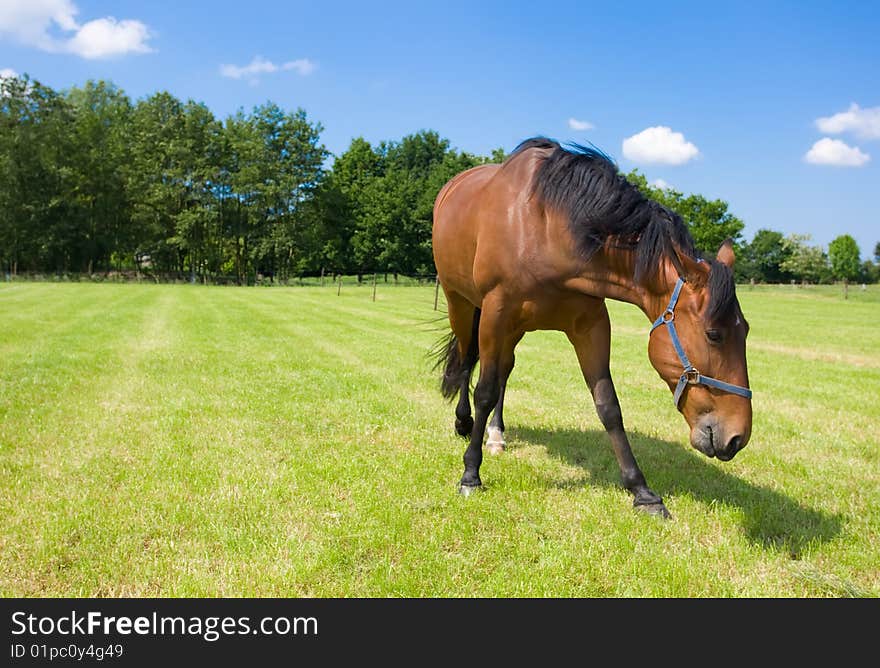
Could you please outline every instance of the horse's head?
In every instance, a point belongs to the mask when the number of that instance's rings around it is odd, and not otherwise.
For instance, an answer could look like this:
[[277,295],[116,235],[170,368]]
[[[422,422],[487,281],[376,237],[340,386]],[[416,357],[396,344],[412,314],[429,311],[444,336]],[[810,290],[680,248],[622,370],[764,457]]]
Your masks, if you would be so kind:
[[733,245],[725,241],[713,262],[696,261],[686,257],[680,258],[685,271],[684,282],[676,282],[677,288],[664,296],[666,310],[655,322],[649,342],[649,357],[654,367],[673,392],[676,404],[691,428],[690,440],[693,447],[710,457],[716,456],[723,461],[729,460],[748,443],[751,431],[752,414],[745,349],[748,327],[735,294],[732,270],[734,259]]

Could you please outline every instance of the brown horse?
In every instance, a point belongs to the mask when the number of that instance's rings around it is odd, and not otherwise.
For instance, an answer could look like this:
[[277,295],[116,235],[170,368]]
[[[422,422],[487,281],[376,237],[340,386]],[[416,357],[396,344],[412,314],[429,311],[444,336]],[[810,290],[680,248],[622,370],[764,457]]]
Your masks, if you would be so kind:
[[[481,486],[482,441],[492,412],[487,449],[499,452],[504,446],[503,402],[506,383],[514,365],[514,348],[528,330],[560,330],[569,337],[619,465],[624,486],[634,495],[634,506],[668,518],[662,499],[649,488],[630,448],[609,367],[610,326],[605,297],[636,304],[653,323],[647,350],[651,363],[673,392],[675,403],[690,427],[690,444],[706,455],[728,461],[748,443],[751,430],[751,392],[748,388],[745,343],[748,327],[735,294],[732,245],[725,241],[715,259],[701,259],[681,218],[642,195],[601,151],[574,145],[566,148],[540,137],[524,141],[502,164],[484,164],[457,175],[441,189],[434,204],[433,251],[439,279],[446,295],[452,332],[437,364],[443,368],[442,391],[449,399],[459,394],[455,425],[458,434],[471,438],[464,455],[465,470],[458,489],[465,495]],[[472,419],[469,395],[471,373],[478,360],[481,368],[473,394],[475,413]]]

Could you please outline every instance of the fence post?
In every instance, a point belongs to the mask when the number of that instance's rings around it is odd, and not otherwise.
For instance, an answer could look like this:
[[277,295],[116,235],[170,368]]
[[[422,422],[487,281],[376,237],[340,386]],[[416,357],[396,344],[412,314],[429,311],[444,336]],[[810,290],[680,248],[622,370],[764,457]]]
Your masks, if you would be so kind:
[[372,289],[372,301],[375,302],[376,298],[376,293],[377,275],[375,272],[373,276]]
[[435,275],[435,286],[434,307],[434,311],[438,310],[439,286],[440,288],[439,279],[439,275]]
[[337,296],[341,295],[342,279],[342,274],[340,273],[338,277],[339,279],[338,283]]

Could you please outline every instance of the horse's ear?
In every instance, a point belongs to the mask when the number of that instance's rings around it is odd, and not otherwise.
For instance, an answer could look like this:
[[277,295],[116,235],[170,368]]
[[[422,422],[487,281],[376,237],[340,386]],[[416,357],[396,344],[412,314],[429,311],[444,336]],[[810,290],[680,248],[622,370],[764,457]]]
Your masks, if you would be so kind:
[[683,272],[683,276],[693,289],[699,289],[703,287],[707,284],[710,267],[705,261],[695,259],[684,253],[680,253],[678,256]]
[[732,269],[735,261],[735,255],[733,245],[733,241],[731,238],[727,238],[721,245],[717,254],[716,259],[727,266]]

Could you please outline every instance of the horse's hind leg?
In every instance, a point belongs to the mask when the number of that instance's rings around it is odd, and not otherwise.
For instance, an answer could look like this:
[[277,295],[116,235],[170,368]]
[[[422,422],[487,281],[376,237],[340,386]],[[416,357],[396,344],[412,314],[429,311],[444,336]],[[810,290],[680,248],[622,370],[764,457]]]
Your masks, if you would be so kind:
[[566,334],[575,348],[584,377],[591,391],[599,417],[609,435],[620,470],[623,486],[634,495],[633,506],[662,517],[671,517],[660,497],[649,488],[645,478],[636,461],[624,429],[620,404],[610,375],[610,323],[605,304],[595,318],[581,327],[575,327]]
[[474,391],[474,424],[469,443],[463,458],[465,469],[460,484],[460,492],[466,495],[482,485],[479,473],[482,460],[482,444],[490,413],[498,404],[501,391],[501,379],[508,376],[513,366],[513,351],[516,343],[522,335],[509,330],[510,322],[501,304],[488,304],[484,303],[478,335],[479,343],[480,371],[478,381]]
[[457,378],[459,397],[455,411],[455,429],[459,435],[466,438],[470,437],[474,422],[471,416],[471,408],[469,395],[471,375],[478,358],[478,339],[477,335],[480,318],[480,310],[475,307],[467,300],[456,293],[450,291],[446,293],[450,324],[457,341],[458,366],[457,373],[461,375]]

